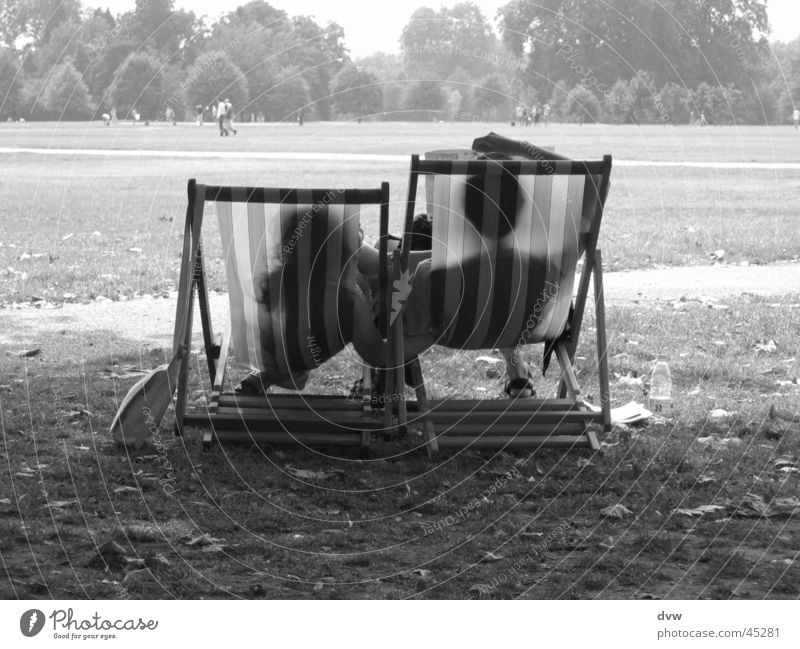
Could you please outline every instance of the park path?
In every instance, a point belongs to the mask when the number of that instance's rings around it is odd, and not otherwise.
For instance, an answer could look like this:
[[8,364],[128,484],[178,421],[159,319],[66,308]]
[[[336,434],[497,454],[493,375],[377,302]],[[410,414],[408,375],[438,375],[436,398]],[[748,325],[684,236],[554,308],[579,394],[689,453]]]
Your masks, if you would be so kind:
[[[34,348],[41,336],[62,332],[79,339],[85,335],[107,331],[109,336],[148,348],[155,346],[170,346],[175,317],[176,299],[174,295],[169,298],[144,297],[120,302],[106,300],[84,304],[68,303],[38,307],[26,305],[0,309],[0,344],[9,351]],[[780,298],[785,295],[800,293],[800,262],[766,265],[733,266],[729,265],[670,267],[656,269],[608,272],[604,276],[607,305],[640,304],[644,305],[684,298],[688,300],[722,300],[747,294]],[[222,327],[228,311],[227,295],[212,293],[209,297],[217,331]]]
[[[385,154],[366,154],[323,152],[271,152],[249,151],[198,151],[102,149],[48,148],[18,147],[0,147],[0,154],[21,154],[100,157],[128,157],[214,159],[233,159],[256,160],[357,162],[393,162],[407,164],[409,160],[409,155]],[[631,160],[615,159],[614,167],[677,167],[723,169],[800,170],[800,162],[739,162]]]

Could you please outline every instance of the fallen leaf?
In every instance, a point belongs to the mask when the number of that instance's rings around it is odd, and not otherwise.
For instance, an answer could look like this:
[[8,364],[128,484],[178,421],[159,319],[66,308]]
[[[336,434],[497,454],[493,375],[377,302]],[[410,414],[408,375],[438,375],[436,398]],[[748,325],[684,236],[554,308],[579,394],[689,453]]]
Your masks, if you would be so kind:
[[491,552],[487,552],[485,556],[481,559],[486,562],[498,562],[504,560],[504,556]]
[[207,534],[202,534],[192,538],[185,542],[186,545],[193,547],[202,547],[215,545],[220,543],[221,539],[214,538]]
[[600,510],[600,514],[606,517],[616,518],[621,519],[627,516],[633,515],[633,513],[623,505],[618,503],[612,506]]
[[714,409],[709,412],[708,417],[715,420],[724,419],[736,414],[735,412],[729,412],[723,409]]
[[150,571],[146,567],[141,569],[133,570],[128,572],[123,579],[123,584],[141,580],[141,579],[151,577]]
[[223,552],[226,546],[218,544],[214,544],[203,547],[202,551],[206,553],[216,553]]
[[79,502],[73,499],[73,500],[56,501],[52,501],[46,504],[45,507],[54,508],[62,508],[77,504]]
[[302,469],[297,469],[287,465],[285,468],[288,474],[292,475],[294,477],[304,480],[324,480],[343,474],[343,472],[338,470],[334,471],[326,471],[322,470],[318,471],[314,471]]
[[120,494],[121,493],[130,493],[128,492],[140,493],[141,491],[139,488],[130,486],[119,486],[114,489],[114,493]]
[[727,508],[721,505],[704,505],[693,508],[677,508],[674,513],[690,516],[700,516],[707,513],[724,512]]
[[777,346],[774,340],[769,340],[763,343],[757,343],[754,348],[757,352],[768,353],[775,353],[777,350]]
[[431,576],[432,573],[431,570],[425,569],[414,569],[411,573],[419,576],[423,578],[427,578]]
[[26,350],[19,352],[18,355],[20,357],[24,357],[28,358],[38,356],[41,352],[41,348],[33,348],[35,349]]
[[113,556],[124,556],[128,552],[122,546],[115,541],[109,540],[97,547],[97,553],[104,557]]

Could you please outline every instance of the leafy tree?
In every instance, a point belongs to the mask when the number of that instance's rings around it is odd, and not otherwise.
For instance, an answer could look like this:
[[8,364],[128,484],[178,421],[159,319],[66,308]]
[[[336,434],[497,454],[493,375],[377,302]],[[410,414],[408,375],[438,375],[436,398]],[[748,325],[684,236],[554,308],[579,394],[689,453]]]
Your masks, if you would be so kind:
[[410,83],[405,98],[405,108],[408,113],[408,118],[413,120],[424,121],[443,118],[447,99],[440,83],[434,80],[423,80]]
[[389,81],[393,81],[403,76],[404,72],[402,59],[398,55],[381,52],[376,52],[368,56],[354,59],[354,63],[363,70],[370,72],[381,82]]
[[570,101],[570,94],[566,82],[562,80],[554,85],[548,102],[551,108],[551,120],[555,120],[556,117],[567,118],[567,106]]
[[569,98],[564,107],[564,116],[582,125],[586,121],[593,122],[598,119],[600,112],[600,103],[596,96],[591,90],[584,86],[578,85],[573,88],[569,94]]
[[79,73],[69,60],[57,66],[46,85],[40,101],[48,117],[60,120],[76,120],[85,119],[91,116],[93,110],[88,90]]
[[344,42],[344,30],[336,23],[330,23],[324,28],[319,26],[310,16],[296,16],[292,18],[293,30],[293,45],[287,52],[292,64],[300,68],[307,83],[311,99],[321,119],[330,120],[332,79],[336,76],[346,60],[346,52]]
[[22,89],[23,85],[22,68],[17,56],[9,48],[0,48],[0,118],[5,119],[9,117],[18,119],[22,104]]
[[5,0],[0,7],[0,25],[5,33],[0,37],[8,46],[13,46],[18,37],[26,36],[30,41],[30,47],[35,51],[48,41],[53,30],[67,22],[80,22],[80,0]]
[[228,57],[224,52],[216,51],[200,56],[195,64],[188,70],[184,84],[179,88],[178,93],[183,95],[186,105],[192,107],[199,105],[208,106],[218,98],[229,98],[237,111],[242,111],[246,108],[249,96],[247,80],[242,72]]
[[540,0],[534,3],[515,0],[502,8],[500,22],[505,45],[516,56],[527,55],[529,61],[526,76],[531,84],[539,87],[547,82],[540,75],[597,88],[613,79],[631,79],[636,73],[631,64],[648,71],[657,87],[671,81],[692,87],[702,81],[745,84],[749,77],[748,62],[754,63],[767,43],[762,35],[769,32],[765,0],[663,0],[657,3],[638,0],[610,0],[600,3],[583,0]]
[[631,97],[629,84],[621,79],[618,79],[610,89],[604,90],[603,94],[605,111],[607,118],[617,123],[623,123],[629,113],[629,108],[631,104]]
[[691,101],[688,90],[682,86],[671,82],[669,82],[662,87],[655,99],[655,106],[657,113],[657,120],[664,123],[681,124],[689,123],[689,105]]
[[652,82],[648,73],[641,70],[628,82],[628,94],[630,115],[635,122],[651,121],[652,117],[654,91]]
[[335,112],[345,116],[352,117],[373,116],[381,112],[383,103],[383,94],[377,76],[352,64],[345,65],[334,80],[334,87],[333,106]]
[[386,119],[391,120],[399,119],[405,104],[404,89],[404,82],[397,81],[385,83],[383,87],[383,105],[382,110]]
[[438,12],[425,6],[417,9],[403,30],[400,40],[406,69],[410,75],[420,78],[447,78],[459,67],[463,68],[474,78],[485,75],[493,68],[487,57],[495,51],[495,38],[488,22],[475,2],[461,2],[450,8],[443,7]]
[[265,113],[269,121],[292,121],[296,119],[300,111],[308,111],[311,103],[309,88],[299,68],[288,68],[277,74],[275,83],[268,89],[263,98],[267,107]]
[[447,79],[446,84],[451,93],[457,91],[461,98],[459,108],[461,112],[470,112],[474,110],[473,103],[473,98],[475,87],[475,78],[470,75],[465,69],[459,66],[450,75]]
[[495,121],[500,117],[504,118],[509,112],[509,87],[504,77],[497,73],[491,73],[480,80],[473,92],[473,102],[474,110],[486,120]]
[[159,61],[149,54],[145,53],[131,54],[121,65],[115,74],[115,78],[109,91],[110,103],[115,106],[120,117],[128,115],[135,107],[144,119],[155,119],[162,110],[166,98],[163,86],[163,73]]

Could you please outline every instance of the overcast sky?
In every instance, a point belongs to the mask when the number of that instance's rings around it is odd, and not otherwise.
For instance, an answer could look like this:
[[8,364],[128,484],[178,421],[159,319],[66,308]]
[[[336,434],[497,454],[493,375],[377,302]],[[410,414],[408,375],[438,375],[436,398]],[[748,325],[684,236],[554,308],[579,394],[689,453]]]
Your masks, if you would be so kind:
[[[363,56],[376,51],[395,52],[399,51],[398,40],[402,29],[407,23],[412,13],[420,6],[428,6],[438,10],[442,5],[451,6],[458,0],[393,0],[389,2],[372,2],[324,0],[267,0],[271,6],[285,10],[289,15],[307,14],[315,16],[318,22],[336,21],[344,27],[346,43],[354,57]],[[790,41],[800,35],[800,0],[768,0],[768,10],[773,29],[772,40]],[[221,3],[215,0],[175,0],[175,6],[215,19],[239,4],[245,4],[246,0],[235,2]],[[115,14],[131,10],[135,7],[135,0],[84,0],[85,5],[107,7]],[[499,7],[503,6],[509,0],[475,0],[492,23]]]

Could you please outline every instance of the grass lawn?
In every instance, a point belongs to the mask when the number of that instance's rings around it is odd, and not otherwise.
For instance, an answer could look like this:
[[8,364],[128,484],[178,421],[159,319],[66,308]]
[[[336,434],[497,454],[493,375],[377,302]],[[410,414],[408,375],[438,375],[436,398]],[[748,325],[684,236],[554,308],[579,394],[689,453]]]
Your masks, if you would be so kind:
[[[176,282],[186,201],[186,181],[191,177],[210,184],[293,186],[377,186],[383,180],[390,181],[392,230],[400,232],[407,190],[408,162],[242,160],[220,159],[84,157],[66,153],[62,155],[10,154],[0,164],[4,180],[0,219],[0,295],[5,302],[26,302],[36,297],[53,301],[127,296],[168,291]],[[766,263],[800,257],[800,241],[788,234],[795,231],[795,207],[800,200],[800,185],[793,170],[698,169],[683,167],[617,167],[612,173],[612,186],[600,236],[605,260],[610,270],[709,263],[713,252],[724,249],[726,262]],[[436,125],[314,124],[302,129],[285,125],[250,125],[234,138],[214,138],[213,128],[151,126],[107,128],[93,124],[32,124],[3,126],[4,143],[15,146],[186,150],[283,151],[344,151],[405,154],[445,146],[469,146],[472,138],[500,125],[448,124]],[[643,158],[721,160],[744,158],[765,161],[791,159],[786,147],[797,148],[794,131],[753,127],[686,129],[553,125],[547,129],[503,131],[551,144],[568,154],[596,157],[609,152],[620,158],[636,158],[636,150],[647,151]],[[377,219],[364,218],[367,236],[377,236]],[[210,254],[219,249],[213,226],[206,241]],[[211,268],[214,288],[223,288],[219,268]]]
[[[226,446],[204,454],[196,434],[174,439],[166,416],[158,444],[131,454],[114,446],[107,432],[111,417],[139,371],[163,362],[165,349],[147,349],[135,356],[109,332],[58,331],[35,342],[44,352],[33,357],[0,354],[0,561],[0,598],[525,598],[622,598],[797,599],[800,595],[800,386],[800,293],[776,299],[743,296],[713,308],[694,301],[607,307],[613,405],[640,397],[640,382],[659,353],[669,355],[676,409],[673,419],[601,434],[601,452],[447,453],[437,465],[408,450],[419,443],[418,431],[378,446],[369,460],[343,450]],[[176,283],[187,177],[223,184],[373,185],[384,179],[392,182],[394,224],[401,213],[407,170],[392,163],[332,163],[17,155],[5,159],[0,242],[0,302],[79,300],[163,292]],[[706,262],[714,249],[726,249],[726,259],[759,263],[798,256],[792,219],[799,189],[790,172],[621,167],[615,170],[601,239],[605,260],[612,269]],[[470,354],[433,349],[422,358],[433,395],[496,396],[503,382]],[[28,123],[23,145],[98,146],[98,137],[117,137],[95,125],[68,125],[54,134]],[[315,375],[311,388],[346,391],[357,371],[341,354]],[[588,313],[578,353],[578,376],[590,396],[594,388],[593,320]],[[428,148],[432,124],[410,127],[408,150]],[[696,160],[704,159],[701,138],[714,138],[721,129],[686,130]],[[383,125],[369,140],[392,152],[401,137]],[[637,135],[630,127],[565,127],[612,141],[605,131]],[[486,125],[440,125],[462,133],[459,145],[491,129]],[[652,150],[672,156],[673,136],[653,129]],[[298,127],[273,127],[273,150],[293,150],[276,133],[299,139]],[[319,128],[351,133],[356,125],[308,125],[302,139]],[[213,288],[224,288],[220,265],[209,261]],[[135,127],[144,132],[179,138],[180,129]],[[553,369],[547,380],[536,377],[540,396],[553,393]],[[765,151],[773,131],[753,129]],[[212,255],[218,245],[212,227],[206,248]],[[601,513],[616,504],[626,507],[617,517]],[[612,140],[629,155],[632,150],[622,137]],[[190,395],[193,402],[203,395],[196,382]],[[542,350],[529,351],[535,369]]]
[[[797,598],[800,489],[799,353],[800,295],[789,295],[780,304],[753,297],[727,302],[727,311],[696,304],[608,308],[613,404],[640,396],[636,378],[648,372],[657,353],[668,352],[677,407],[673,420],[644,427],[618,427],[602,437],[602,452],[457,453],[432,466],[421,452],[406,452],[420,443],[417,430],[408,438],[378,445],[370,460],[343,450],[226,446],[205,454],[192,430],[184,441],[173,437],[166,417],[158,445],[131,454],[114,447],[106,431],[118,402],[136,377],[124,378],[125,370],[161,363],[165,352],[153,349],[148,357],[118,356],[106,333],[79,336],[67,331],[38,342],[47,353],[34,358],[4,357],[0,402],[4,435],[0,454],[8,472],[0,473],[0,550],[7,579],[0,578],[0,598],[104,598],[215,597],[278,598]],[[434,394],[493,397],[503,383],[470,355],[433,350],[422,359]],[[318,373],[310,389],[346,390],[356,371],[339,356]],[[593,389],[592,319],[588,319],[579,353],[579,377],[590,395]],[[601,510],[621,503],[629,511],[621,519],[603,515]],[[538,386],[541,395],[553,390],[552,376]],[[203,396],[196,383],[190,399]]]
[[508,123],[465,121],[448,123],[310,122],[302,128],[290,123],[262,124],[242,124],[236,137],[220,138],[213,123],[200,128],[187,123],[174,127],[159,122],[148,127],[123,124],[115,129],[103,127],[102,122],[0,124],[1,146],[58,148],[198,151],[224,151],[319,152],[408,155],[438,148],[468,148],[474,139],[491,131],[543,145],[553,145],[560,152],[575,158],[594,158],[608,153],[619,159],[635,160],[797,163],[798,134],[791,127],[725,126],[704,128],[684,126],[640,126],[552,124],[548,126],[511,128]]

